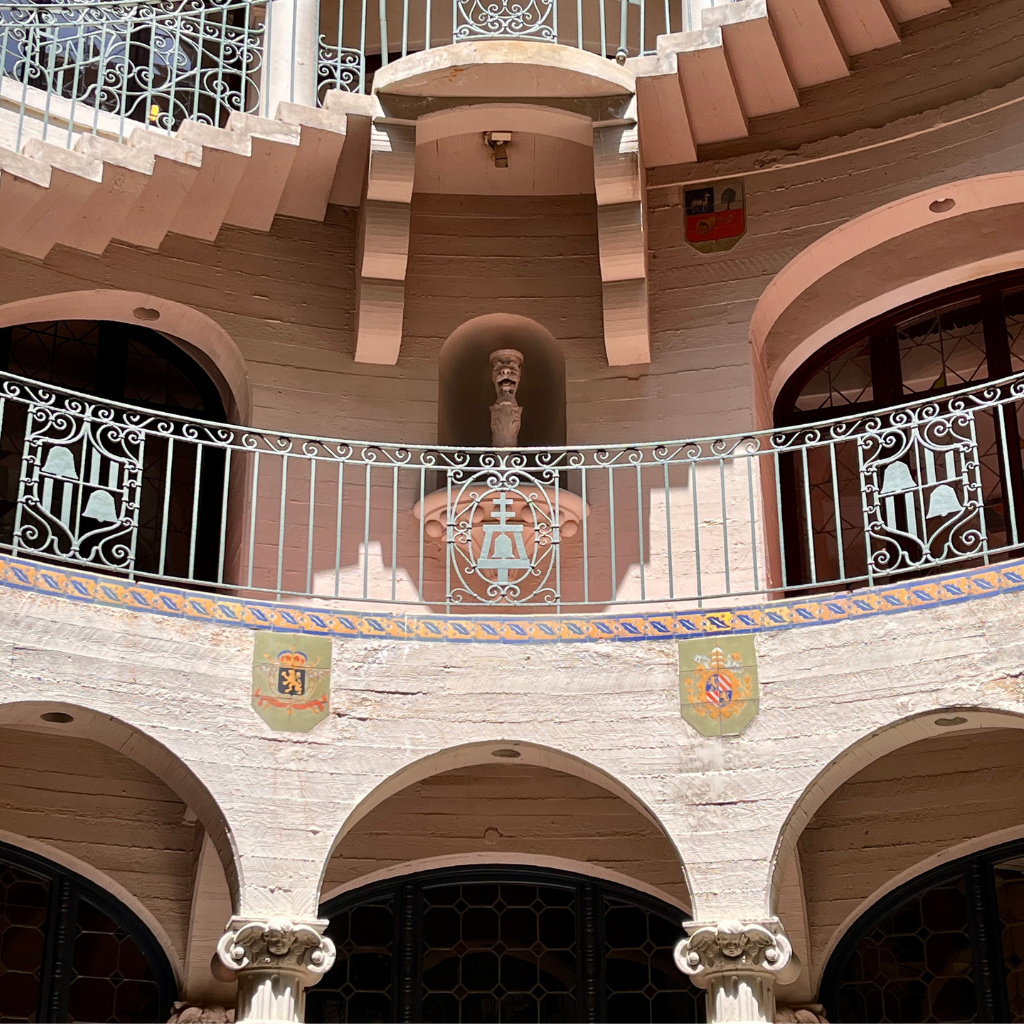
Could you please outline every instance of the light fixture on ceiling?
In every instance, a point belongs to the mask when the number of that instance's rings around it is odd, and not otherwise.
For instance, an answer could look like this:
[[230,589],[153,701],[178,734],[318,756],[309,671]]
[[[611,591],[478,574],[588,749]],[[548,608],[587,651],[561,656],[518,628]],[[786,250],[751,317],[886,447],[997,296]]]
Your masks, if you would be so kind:
[[508,168],[508,148],[512,139],[512,133],[505,131],[492,131],[483,133],[484,142],[491,148],[495,167],[502,168]]

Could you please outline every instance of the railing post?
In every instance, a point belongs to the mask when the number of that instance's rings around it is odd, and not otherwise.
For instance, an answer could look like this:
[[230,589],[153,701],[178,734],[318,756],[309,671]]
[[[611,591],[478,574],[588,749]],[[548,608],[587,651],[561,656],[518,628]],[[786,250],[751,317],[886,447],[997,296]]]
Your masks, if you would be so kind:
[[266,17],[263,115],[275,118],[279,103],[286,102],[317,106],[317,72],[319,9],[319,0],[268,0]]

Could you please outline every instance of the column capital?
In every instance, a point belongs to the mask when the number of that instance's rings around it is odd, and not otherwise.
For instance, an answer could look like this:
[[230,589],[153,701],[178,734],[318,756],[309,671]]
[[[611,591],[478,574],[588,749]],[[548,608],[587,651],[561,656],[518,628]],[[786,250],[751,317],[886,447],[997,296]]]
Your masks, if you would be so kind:
[[273,917],[258,919],[233,917],[217,946],[217,955],[221,964],[230,971],[269,971],[295,973],[306,985],[315,984],[334,964],[336,957],[335,943],[321,933],[329,922],[322,920],[294,921],[285,917]]
[[726,920],[712,923],[692,922],[686,925],[689,935],[678,943],[673,952],[676,966],[702,988],[715,975],[753,973],[767,975],[783,985],[795,979],[799,972],[799,961],[794,957],[791,944],[782,931],[780,922],[775,918],[761,921]]

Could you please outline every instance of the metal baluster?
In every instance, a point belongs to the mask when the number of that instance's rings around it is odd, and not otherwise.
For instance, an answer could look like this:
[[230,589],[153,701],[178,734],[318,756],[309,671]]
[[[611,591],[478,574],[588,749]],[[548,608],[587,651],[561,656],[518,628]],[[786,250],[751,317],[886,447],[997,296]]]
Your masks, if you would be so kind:
[[387,11],[386,6],[387,0],[379,0],[379,23],[381,54],[381,66],[386,67],[389,62],[389,40],[387,20]]
[[690,461],[689,474],[691,486],[694,540],[695,567],[697,590],[697,599],[698,607],[703,607],[703,589],[700,542],[700,526],[697,472],[698,465],[697,461]]
[[366,92],[366,78],[365,71],[366,63],[365,59],[366,51],[366,34],[368,18],[368,0],[362,0],[362,5],[360,27],[360,92]]
[[753,592],[759,592],[760,588],[759,577],[758,549],[757,538],[757,511],[755,501],[753,478],[753,469],[754,455],[746,455],[748,491],[748,504],[751,529],[751,551],[753,574]]
[[[983,560],[986,565],[990,564],[990,556],[981,473],[980,460],[980,452],[978,446],[976,432],[976,414],[972,409],[969,413],[969,429],[972,457],[975,468],[974,474],[977,487],[977,500],[979,512],[979,521],[983,550]],[[965,486],[964,494],[966,498],[967,491]]]
[[646,600],[646,578],[643,512],[643,496],[641,466],[638,461],[635,466],[636,476],[638,537],[639,562],[641,597],[641,601]]
[[581,467],[581,496],[583,512],[582,519],[583,570],[584,594],[584,603],[589,604],[589,555],[588,532],[587,497],[587,468],[585,464]]
[[845,565],[844,540],[842,530],[842,525],[835,444],[833,440],[829,445],[834,508],[834,514],[836,526],[839,578],[840,581],[845,581],[846,576]]
[[343,500],[344,470],[344,462],[338,461],[338,474],[336,514],[335,561],[335,573],[334,596],[338,598],[340,589],[340,572],[342,540]]
[[722,521],[723,554],[724,560],[725,594],[731,594],[730,562],[729,551],[728,522],[728,506],[727,502],[724,466],[724,459],[720,457],[719,462],[720,488]]
[[609,0],[598,0],[599,23],[600,45],[600,52],[601,56],[608,57],[607,46],[607,33],[605,3]]
[[306,594],[313,594],[312,578],[316,497],[315,492],[318,457],[314,454],[310,459],[309,511],[308,516],[307,543]]
[[777,518],[777,526],[781,565],[781,580],[783,592],[788,588],[785,542],[785,525],[783,515],[780,457],[777,449],[773,452],[774,474],[774,484],[776,492]]
[[395,463],[393,471],[392,487],[393,491],[392,512],[392,529],[391,600],[396,601],[397,559],[398,533],[397,535],[399,467]]
[[279,527],[277,553],[277,560],[276,583],[277,599],[280,600],[282,588],[286,523],[287,497],[287,485],[290,457],[287,453],[282,456],[281,481],[279,511]]
[[258,449],[254,454],[253,478],[250,497],[250,519],[247,587],[251,588],[253,583],[255,543],[256,535],[258,492],[258,484],[260,464],[260,453]]
[[365,465],[364,500],[364,525],[363,548],[363,598],[366,599],[368,595],[369,544],[372,494],[371,479],[372,465],[368,460]]
[[665,500],[666,532],[666,551],[669,593],[669,598],[674,599],[674,572],[672,542],[671,501],[671,495],[668,460],[662,462],[663,469]]
[[198,443],[196,450],[196,458],[194,474],[194,491],[193,496],[189,554],[188,573],[187,577],[190,582],[195,580],[195,562],[196,544],[199,516],[199,508],[201,484],[201,475],[203,451],[203,443]]
[[219,548],[217,583],[224,584],[224,572],[226,553],[226,535],[228,512],[228,504],[232,449],[229,445],[225,447],[222,487],[222,496],[220,517]]
[[418,595],[421,601],[424,596],[424,551],[425,517],[424,507],[425,495],[425,468],[421,465],[419,469],[419,505],[421,512],[419,519],[418,533],[419,537],[418,560]]
[[[1001,403],[994,409],[994,414],[999,424],[1000,434],[1000,448],[1003,462],[1002,485],[1005,489],[1006,499],[1006,513],[1010,527],[1010,546],[1015,546],[1019,543],[1014,490],[1006,428],[1006,417],[1013,408],[1012,403]],[[1019,450],[1017,454],[1019,460]]]
[[810,497],[808,459],[808,449],[805,445],[801,450],[803,475],[804,504],[807,529],[809,556],[809,565],[812,585],[817,583],[817,579],[814,530]]
[[173,465],[175,438],[170,436],[167,442],[167,462],[165,474],[163,504],[160,539],[160,550],[158,562],[158,575],[163,576],[166,570],[166,560],[167,538],[169,519],[169,507],[172,484]]
[[611,589],[610,600],[615,601],[617,593],[616,526],[615,519],[615,505],[613,467],[609,464],[608,469],[610,538],[610,547]]

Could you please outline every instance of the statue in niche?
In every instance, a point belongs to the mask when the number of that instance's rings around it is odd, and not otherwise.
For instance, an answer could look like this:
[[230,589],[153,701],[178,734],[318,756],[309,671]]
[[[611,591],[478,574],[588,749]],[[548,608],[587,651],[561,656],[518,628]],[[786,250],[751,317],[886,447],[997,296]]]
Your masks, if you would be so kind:
[[517,403],[516,394],[521,380],[523,359],[522,353],[514,349],[500,349],[493,352],[490,357],[491,372],[497,398],[496,403],[490,406],[492,439],[492,445],[497,448],[512,448],[518,446],[518,437],[521,425],[522,407]]

